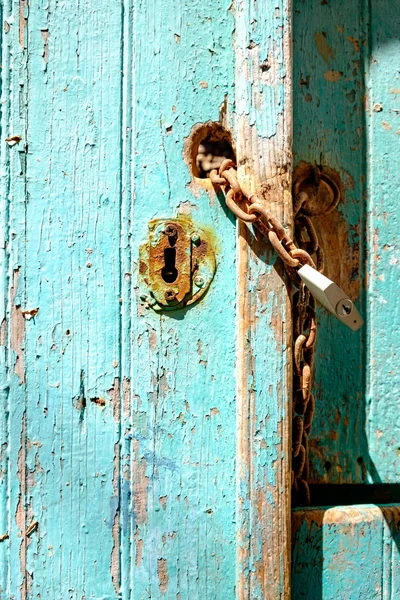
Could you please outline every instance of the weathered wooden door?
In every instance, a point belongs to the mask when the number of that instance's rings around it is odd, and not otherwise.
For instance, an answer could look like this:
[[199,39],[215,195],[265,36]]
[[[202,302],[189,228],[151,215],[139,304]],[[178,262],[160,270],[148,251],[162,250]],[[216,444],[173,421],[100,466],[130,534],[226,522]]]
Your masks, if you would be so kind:
[[[289,0],[182,1],[4,0],[1,4],[1,256],[0,569],[0,599],[185,599],[398,598],[400,588],[397,574],[399,509],[379,504],[399,501],[398,380],[396,329],[399,319],[396,292],[398,253],[396,197],[398,179],[399,13],[395,0],[364,2]],[[291,508],[292,287],[281,263],[266,240],[230,214],[223,194],[210,184],[205,163],[198,163],[199,147],[224,140],[226,154],[235,153],[241,185],[292,229],[292,169],[302,161],[335,170],[344,192],[337,210],[315,220],[326,256],[326,271],[362,309],[366,323],[362,334],[353,334],[320,309],[315,383],[316,411],[310,442],[311,508]],[[174,311],[169,289],[151,287],[159,219],[179,224],[182,264],[162,246],[165,266],[179,271],[189,251],[202,264],[204,239],[211,257],[196,280],[186,280],[188,294],[205,292],[197,302]],[[290,581],[291,523],[293,546],[292,577]]]

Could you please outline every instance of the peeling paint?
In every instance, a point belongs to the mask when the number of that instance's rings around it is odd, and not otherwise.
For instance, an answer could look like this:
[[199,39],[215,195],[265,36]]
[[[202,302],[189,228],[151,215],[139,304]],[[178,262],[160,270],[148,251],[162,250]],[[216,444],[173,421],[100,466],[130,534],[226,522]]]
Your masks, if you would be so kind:
[[167,561],[160,557],[157,561],[157,573],[159,581],[159,589],[162,594],[166,593],[168,589],[169,578]]
[[134,455],[132,467],[133,475],[132,491],[133,501],[133,509],[135,517],[135,521],[137,525],[142,525],[147,523],[148,519],[148,491],[150,480],[146,474],[147,468],[147,463],[145,457],[140,454],[140,448],[138,439],[133,439],[133,449]]
[[316,32],[314,36],[315,43],[318,51],[320,55],[329,66],[334,59],[334,54],[330,46],[324,33]]
[[18,286],[18,280],[20,273],[19,269],[15,269],[13,273],[13,284],[10,295],[11,297],[11,312],[10,335],[10,346],[17,356],[14,365],[14,372],[18,375],[21,384],[25,382],[24,361],[24,350],[25,328],[25,320],[22,313],[20,303],[17,296]]
[[120,524],[119,513],[120,509],[119,486],[120,456],[119,442],[114,445],[114,461],[113,484],[114,495],[117,499],[118,504],[116,509],[112,526],[112,530],[113,546],[111,554],[111,561],[110,570],[115,592],[117,595],[119,592],[121,578],[120,567],[120,534],[119,530]]

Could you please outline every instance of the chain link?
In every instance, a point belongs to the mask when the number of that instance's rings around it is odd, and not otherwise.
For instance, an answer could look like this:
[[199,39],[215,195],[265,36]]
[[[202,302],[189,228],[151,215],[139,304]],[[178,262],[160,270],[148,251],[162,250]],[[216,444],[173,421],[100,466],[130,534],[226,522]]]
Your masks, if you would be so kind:
[[241,220],[248,223],[253,223],[270,242],[276,252],[285,264],[286,271],[298,289],[293,298],[294,341],[293,350],[294,365],[292,431],[292,503],[298,505],[310,505],[308,443],[315,407],[315,399],[311,392],[313,385],[314,355],[317,333],[317,325],[315,311],[315,301],[297,273],[297,269],[303,265],[308,264],[322,273],[323,267],[323,253],[312,221],[302,210],[308,198],[307,193],[299,192],[294,199],[295,242],[291,239],[281,222],[260,202],[256,195],[246,195],[238,180],[235,163],[228,159],[223,161],[219,169],[210,171],[210,179],[214,186],[224,186],[226,203],[229,209]]

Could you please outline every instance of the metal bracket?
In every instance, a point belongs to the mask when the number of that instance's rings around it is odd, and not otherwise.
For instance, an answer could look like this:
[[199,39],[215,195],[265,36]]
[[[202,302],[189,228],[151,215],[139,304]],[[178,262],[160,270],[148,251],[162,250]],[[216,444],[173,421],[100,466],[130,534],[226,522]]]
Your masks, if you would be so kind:
[[155,310],[176,310],[192,304],[201,298],[208,288],[214,276],[216,265],[214,252],[211,246],[209,235],[202,229],[193,224],[191,220],[183,217],[172,219],[158,219],[150,222],[148,241],[140,247],[139,256],[139,281],[141,290],[140,297],[142,302]]

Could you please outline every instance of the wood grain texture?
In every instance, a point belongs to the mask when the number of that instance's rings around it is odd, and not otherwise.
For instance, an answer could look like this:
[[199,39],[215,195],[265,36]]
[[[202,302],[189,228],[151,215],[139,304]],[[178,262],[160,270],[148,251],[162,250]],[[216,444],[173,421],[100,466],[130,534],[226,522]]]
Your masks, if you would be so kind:
[[[84,0],[76,4],[11,0],[3,6],[1,193],[2,210],[1,279],[1,354],[6,368],[2,372],[1,456],[0,581],[2,598],[217,598],[282,598],[288,596],[288,503],[290,352],[288,297],[283,279],[266,247],[241,229],[238,240],[234,221],[210,186],[192,178],[184,158],[184,141],[197,123],[220,120],[227,127],[233,124],[244,180],[250,171],[266,202],[290,223],[290,93],[289,8],[286,2],[259,8],[255,3],[165,2],[124,1],[122,5]],[[214,281],[203,301],[192,309],[159,315],[142,305],[137,284],[138,252],[151,218],[185,215],[212,231],[218,265]],[[239,77],[243,60],[253,72],[234,94],[234,62]],[[248,16],[259,18],[259,26],[250,34]],[[238,285],[235,277],[237,244],[240,248]],[[251,86],[260,91],[253,100]]]
[[113,545],[112,529],[118,498],[113,486],[114,446],[120,436],[109,392],[119,377],[120,217],[121,7],[86,1],[74,10],[69,3],[9,2],[4,7],[2,114],[2,198],[5,205],[4,245],[6,262],[3,270],[7,371],[6,396],[1,445],[8,469],[3,507],[9,511],[2,524],[10,539],[1,544],[8,552],[7,561],[2,561],[1,583],[3,598],[116,598],[110,568]]
[[[237,366],[238,388],[238,453],[237,457],[238,505],[238,595],[240,599],[289,598],[290,530],[290,489],[291,337],[290,299],[282,266],[264,240],[257,240],[246,226],[239,224],[238,271],[238,357]],[[247,191],[257,192],[267,207],[290,227],[291,223],[291,9],[290,2],[260,3],[249,0],[238,0],[235,4],[236,23],[235,44],[236,59],[235,132],[240,181]]]
[[397,2],[384,0],[370,4],[358,1],[347,3],[295,4],[294,17],[294,155],[296,164],[301,160],[328,165],[339,171],[344,187],[344,197],[336,212],[315,220],[326,252],[326,273],[359,303],[365,322],[363,330],[355,336],[320,309],[318,313],[320,324],[316,363],[316,411],[310,443],[312,480],[317,483],[398,483],[400,474],[397,407],[400,383],[396,366],[398,318],[397,296],[398,270],[397,195],[398,175],[392,164],[398,148],[398,73],[395,66],[398,49],[396,43],[400,30]]
[[[234,598],[236,581],[236,530],[235,465],[236,440],[235,397],[235,321],[236,299],[235,262],[235,227],[212,190],[192,178],[184,159],[184,143],[195,124],[219,120],[220,108],[226,121],[232,109],[234,59],[232,45],[233,18],[228,2],[149,2],[142,0],[132,7],[132,26],[126,39],[124,72],[133,75],[124,88],[126,150],[124,154],[125,175],[123,194],[124,215],[122,328],[124,339],[122,380],[130,387],[121,422],[122,510],[122,598]],[[139,247],[147,238],[149,220],[172,217],[182,214],[211,230],[217,256],[217,270],[209,291],[200,303],[188,309],[158,315],[143,305],[137,283]],[[133,49],[133,57],[128,56],[130,45]]]
[[396,600],[400,594],[400,580],[399,576],[400,558],[400,510],[398,506],[384,506],[364,505],[348,507],[297,509],[293,512],[292,531],[293,551],[292,577],[293,581],[292,600],[324,600]]
[[398,193],[400,180],[399,171],[395,166],[398,161],[400,125],[400,76],[397,66],[399,53],[400,17],[398,3],[393,0],[381,0],[371,3],[370,24],[370,57],[367,73],[367,105],[368,143],[367,166],[368,190],[367,219],[368,235],[367,278],[368,313],[366,377],[367,437],[369,454],[368,461],[368,479],[376,483],[400,483],[399,439],[400,430],[399,409],[400,381],[399,368],[399,349],[400,308],[398,294],[400,259],[400,250]]

